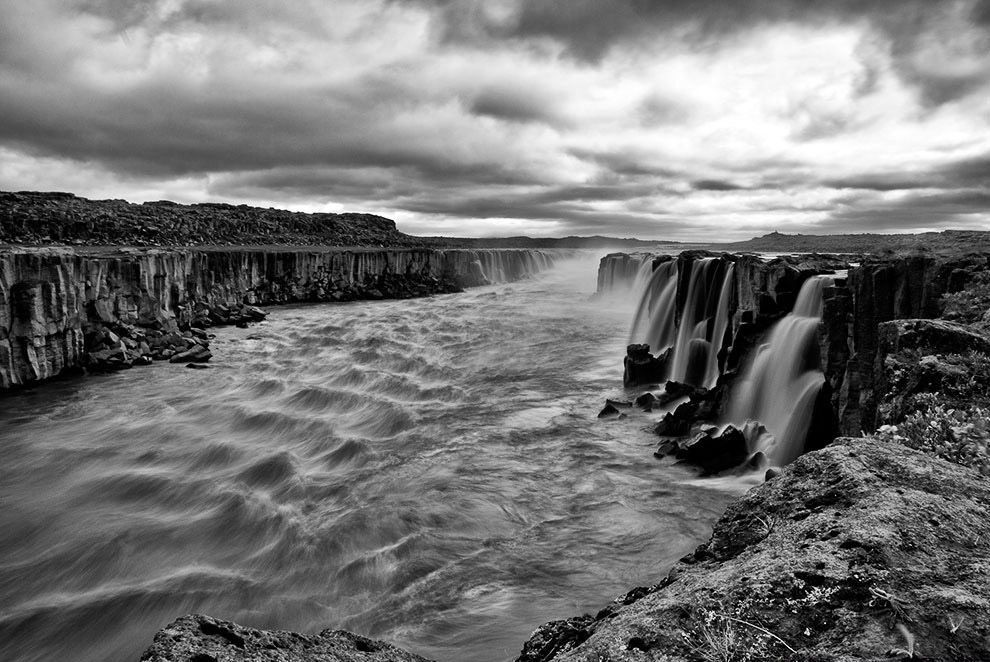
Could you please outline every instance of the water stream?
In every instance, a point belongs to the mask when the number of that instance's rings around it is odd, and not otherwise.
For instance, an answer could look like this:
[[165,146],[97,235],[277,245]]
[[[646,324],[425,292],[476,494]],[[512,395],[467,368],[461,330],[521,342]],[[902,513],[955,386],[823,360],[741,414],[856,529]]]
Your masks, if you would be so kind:
[[156,631],[183,613],[200,612],[258,627],[315,632],[330,626],[382,638],[442,662],[512,660],[533,629],[545,621],[596,611],[619,593],[660,580],[674,561],[703,541],[733,492],[693,480],[691,471],[654,461],[655,439],[637,416],[605,422],[595,417],[605,397],[622,395],[620,368],[631,311],[629,304],[593,298],[598,256],[587,256],[531,280],[425,299],[276,308],[261,326],[216,330],[210,370],[195,370],[164,364],[51,385],[0,399],[0,660],[137,660]]

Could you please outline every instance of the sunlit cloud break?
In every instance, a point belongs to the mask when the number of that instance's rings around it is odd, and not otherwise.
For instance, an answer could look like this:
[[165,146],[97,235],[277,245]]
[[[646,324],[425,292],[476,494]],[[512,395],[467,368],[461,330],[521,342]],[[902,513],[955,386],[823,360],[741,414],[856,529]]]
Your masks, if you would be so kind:
[[404,232],[468,236],[600,234],[663,239],[740,239],[770,231],[816,233],[990,228],[990,0],[920,0],[843,2],[797,0],[554,2],[550,0],[370,0],[221,2],[217,0],[0,0],[0,190],[67,190],[86,197],[188,202],[223,201],[310,211],[364,211],[394,218]]

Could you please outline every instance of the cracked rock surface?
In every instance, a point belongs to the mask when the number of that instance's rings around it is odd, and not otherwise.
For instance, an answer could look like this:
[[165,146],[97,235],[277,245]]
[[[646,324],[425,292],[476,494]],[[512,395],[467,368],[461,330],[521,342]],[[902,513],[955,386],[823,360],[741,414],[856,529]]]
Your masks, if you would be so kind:
[[343,631],[325,630],[313,636],[286,631],[255,629],[202,615],[186,615],[156,633],[153,644],[141,657],[142,662],[428,662],[431,661],[388,644]]

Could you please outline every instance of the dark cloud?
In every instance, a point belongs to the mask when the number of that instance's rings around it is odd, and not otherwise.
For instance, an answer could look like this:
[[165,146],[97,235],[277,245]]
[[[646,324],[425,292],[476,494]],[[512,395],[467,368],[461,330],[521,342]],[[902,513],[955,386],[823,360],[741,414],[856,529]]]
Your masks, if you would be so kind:
[[858,200],[856,204],[841,207],[828,215],[827,220],[821,224],[822,231],[834,233],[853,232],[917,231],[927,229],[986,229],[990,223],[990,190],[963,190],[928,194],[914,194],[889,200],[878,197]]
[[824,180],[822,184],[830,188],[847,189],[860,189],[878,191],[888,191],[922,189],[981,189],[990,190],[990,154],[949,162],[941,166],[921,171],[909,171],[874,173],[866,173]]
[[534,122],[563,127],[569,124],[557,110],[555,100],[539,90],[502,86],[485,88],[470,102],[469,109],[472,114],[515,122]]
[[746,188],[727,180],[708,179],[693,181],[691,185],[694,190],[703,191],[734,191]]

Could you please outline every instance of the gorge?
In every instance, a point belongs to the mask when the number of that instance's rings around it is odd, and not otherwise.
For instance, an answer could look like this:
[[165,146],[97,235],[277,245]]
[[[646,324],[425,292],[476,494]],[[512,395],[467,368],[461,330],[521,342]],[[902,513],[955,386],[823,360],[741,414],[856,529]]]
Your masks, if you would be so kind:
[[[9,392],[2,398],[4,530],[11,533],[0,547],[0,638],[10,659],[138,659],[152,660],[424,659],[363,636],[319,630],[331,623],[439,660],[982,659],[989,649],[990,497],[984,412],[988,404],[987,253],[911,251],[885,255],[754,255],[693,250],[604,256],[563,251],[428,247],[182,248],[106,249],[78,246],[4,249],[0,258],[0,374]],[[669,461],[671,439],[702,447],[725,436],[728,424],[749,435],[743,458],[701,480],[689,465]],[[928,416],[954,445],[929,434],[921,451],[906,447]],[[182,370],[153,359],[193,364],[205,349],[211,370]],[[595,403],[606,398],[620,406],[615,417],[595,420]],[[40,382],[81,367],[95,374],[90,379]],[[777,439],[771,443],[744,419],[756,419]],[[763,484],[765,465],[784,469]]]

